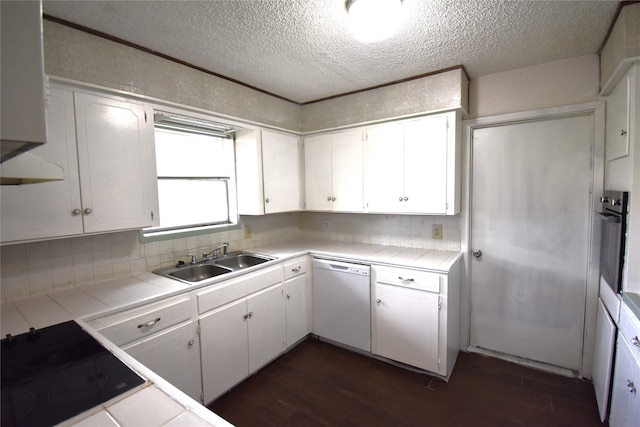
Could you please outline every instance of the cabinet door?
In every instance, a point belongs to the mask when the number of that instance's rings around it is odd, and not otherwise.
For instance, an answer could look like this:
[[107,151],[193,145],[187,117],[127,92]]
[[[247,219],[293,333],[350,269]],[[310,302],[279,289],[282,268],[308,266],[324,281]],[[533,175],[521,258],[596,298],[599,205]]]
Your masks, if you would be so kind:
[[362,130],[356,129],[332,134],[331,139],[332,190],[333,198],[333,211],[340,212],[361,212],[364,210],[363,179],[363,151]]
[[308,304],[309,300],[308,277],[307,273],[296,277],[285,282],[285,295],[286,299],[285,303],[286,311],[286,344],[288,348],[310,333],[309,323],[309,308]]
[[404,123],[404,184],[406,200],[405,212],[412,213],[446,214],[447,210],[447,143],[447,115],[439,115],[410,121]]
[[285,313],[283,289],[282,285],[278,284],[247,297],[247,307],[249,318],[248,326],[249,346],[249,368],[251,374],[283,352],[285,348]]
[[373,323],[373,353],[384,357],[433,372],[438,372],[438,347],[439,321],[438,294],[434,293],[414,290],[407,288],[381,284],[376,284]]
[[365,171],[366,203],[368,212],[402,212],[405,206],[404,197],[404,172],[403,125],[392,123],[367,129]]
[[296,211],[300,210],[300,201],[299,144],[297,136],[283,134],[262,130],[262,151],[265,213]]
[[197,323],[193,321],[189,322],[165,331],[131,345],[123,347],[126,352],[195,400],[200,401],[202,389],[200,365],[200,350],[197,332]]
[[152,225],[153,221],[152,209],[153,191],[157,191],[152,183],[156,181],[155,170],[155,159],[152,134],[152,124],[147,121],[146,105],[123,99],[76,92],[76,124],[80,173],[84,231],[88,233],[139,228]]
[[638,426],[640,422],[638,418],[638,413],[637,406],[640,406],[640,402],[637,396],[640,385],[640,368],[633,355],[633,352],[623,334],[619,333],[612,386],[611,403],[611,410],[609,418],[609,424],[611,427],[632,426]]
[[210,402],[247,377],[249,373],[247,323],[247,311],[246,300],[242,299],[212,311],[200,318],[201,336],[201,350],[204,403]]
[[74,235],[83,233],[82,215],[74,215],[73,211],[81,208],[77,157],[73,92],[52,87],[50,91],[50,101],[46,110],[48,142],[30,152],[62,167],[64,171],[64,180],[29,185],[3,186],[0,192],[0,206],[1,210],[0,233],[3,242]]
[[629,154],[629,142],[630,134],[629,130],[630,124],[630,103],[631,85],[632,79],[630,74],[627,74],[614,88],[607,99],[606,116],[606,141],[605,156],[607,161],[624,157]]
[[305,206],[306,210],[319,211],[332,211],[332,199],[331,160],[332,156],[331,149],[331,135],[318,135],[305,138],[304,143],[305,175],[305,197],[306,202]]

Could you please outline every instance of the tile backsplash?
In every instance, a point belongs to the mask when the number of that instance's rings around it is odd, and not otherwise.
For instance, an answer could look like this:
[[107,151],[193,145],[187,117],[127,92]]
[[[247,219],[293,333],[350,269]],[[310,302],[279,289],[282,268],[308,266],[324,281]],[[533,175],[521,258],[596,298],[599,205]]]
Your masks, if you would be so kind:
[[[61,239],[4,246],[0,247],[0,285],[2,301],[8,301],[77,286],[92,284],[115,278],[143,272],[170,265],[181,259],[187,260],[187,253],[199,254],[209,251],[223,242],[229,242],[231,251],[245,249],[300,237],[359,243],[454,251],[460,251],[460,217],[456,216],[366,215],[360,214],[312,213],[305,212],[245,217],[241,217],[242,229],[213,233],[199,236],[148,243],[139,243],[139,231],[132,231]],[[432,224],[442,225],[443,239],[431,239]],[[245,226],[250,226],[251,236],[245,238]]]
[[[299,213],[285,214],[242,218],[242,229],[149,243],[139,243],[139,231],[131,231],[61,239],[4,246],[0,247],[0,284],[2,301],[8,301],[71,287],[80,286],[147,271],[173,264],[179,259],[188,260],[187,253],[201,254],[209,251],[225,241],[230,243],[229,251],[234,251],[294,238],[299,234]],[[245,239],[244,226],[251,226],[251,237]]]

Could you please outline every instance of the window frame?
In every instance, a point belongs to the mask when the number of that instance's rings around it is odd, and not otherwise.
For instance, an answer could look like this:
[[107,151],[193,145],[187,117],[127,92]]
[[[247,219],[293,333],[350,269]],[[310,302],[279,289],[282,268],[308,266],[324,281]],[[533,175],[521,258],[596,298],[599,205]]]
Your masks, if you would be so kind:
[[[198,128],[188,129],[178,129],[167,126],[158,126],[153,120],[151,136],[155,154],[156,140],[156,129],[163,129],[186,134],[190,133],[230,139],[232,143],[231,156],[232,167],[229,177],[210,176],[176,177],[161,177],[156,173],[156,180],[165,179],[188,179],[205,180],[209,179],[226,180],[227,187],[228,222],[192,224],[182,226],[158,227],[147,227],[140,230],[140,241],[143,243],[202,235],[217,232],[236,230],[241,229],[240,216],[238,212],[235,152],[235,136],[233,132],[226,136],[214,131],[208,132]],[[154,109],[154,113],[160,113],[178,114],[182,116],[191,117],[197,121],[211,121],[217,123],[224,123],[214,116],[205,115],[183,110],[176,110],[159,107]],[[230,127],[239,128],[233,124],[229,124]],[[156,182],[156,192],[158,187]]]

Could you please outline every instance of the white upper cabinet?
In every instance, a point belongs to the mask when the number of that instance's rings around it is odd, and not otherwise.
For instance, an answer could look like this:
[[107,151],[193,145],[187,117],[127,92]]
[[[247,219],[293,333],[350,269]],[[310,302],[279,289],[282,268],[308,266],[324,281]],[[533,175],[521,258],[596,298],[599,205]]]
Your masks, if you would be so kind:
[[366,199],[367,211],[374,213],[443,214],[451,215],[459,213],[460,183],[460,149],[459,136],[456,131],[458,122],[457,113],[451,112],[416,119],[379,125],[367,129],[365,175]]
[[157,208],[153,202],[153,194],[157,196],[155,159],[151,115],[144,104],[119,98],[82,93],[76,93],[76,121],[79,169],[81,182],[82,212],[85,233],[141,228],[152,225]]
[[240,131],[236,137],[236,166],[238,197],[238,210],[241,215],[258,215],[281,212],[300,211],[300,167],[299,138],[293,135],[263,130]]
[[1,193],[1,223],[2,243],[145,227],[157,224],[157,195],[152,123],[148,122],[149,113],[145,104],[120,98],[72,91],[64,88],[52,87],[47,112],[48,143],[33,150],[35,154],[64,168],[64,180],[19,186],[3,186]]
[[629,155],[630,134],[630,104],[633,81],[632,73],[630,71],[614,88],[607,99],[606,126],[606,160],[609,161],[625,157]]
[[361,129],[355,129],[346,131],[306,137],[304,141],[306,210],[313,211],[360,212],[364,211],[363,196],[363,134]]

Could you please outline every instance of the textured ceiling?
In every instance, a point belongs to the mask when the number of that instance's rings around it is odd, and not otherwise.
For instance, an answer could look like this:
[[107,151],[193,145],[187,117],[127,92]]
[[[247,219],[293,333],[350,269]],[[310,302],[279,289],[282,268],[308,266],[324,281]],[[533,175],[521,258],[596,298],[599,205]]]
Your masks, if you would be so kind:
[[302,103],[412,77],[463,64],[471,78],[507,70],[596,53],[604,40],[618,8],[619,1],[459,0],[404,0],[404,25],[398,33],[385,41],[367,44],[355,40],[347,31],[345,0],[131,1],[63,1],[43,0],[44,14],[75,23],[145,47],[293,101]]

